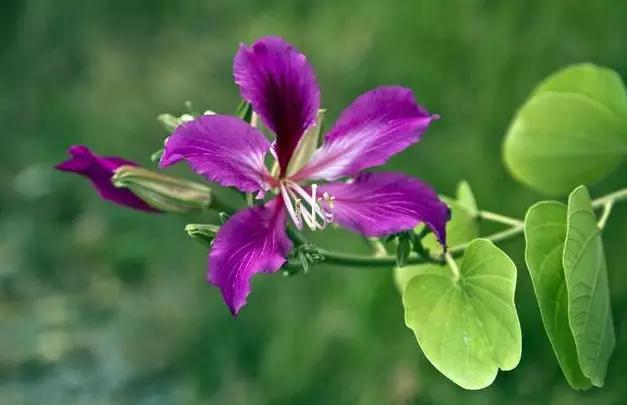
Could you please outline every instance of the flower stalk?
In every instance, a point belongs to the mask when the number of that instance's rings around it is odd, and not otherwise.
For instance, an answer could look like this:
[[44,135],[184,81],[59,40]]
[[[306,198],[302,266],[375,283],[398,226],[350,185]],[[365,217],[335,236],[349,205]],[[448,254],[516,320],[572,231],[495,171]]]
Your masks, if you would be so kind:
[[603,205],[603,209],[601,217],[598,222],[597,224],[600,230],[604,228],[607,221],[608,220],[612,210],[614,202],[613,200],[609,200]]
[[[374,257],[354,254],[347,254],[320,248],[319,253],[325,257],[325,263],[334,265],[356,267],[381,268],[390,268],[395,266],[397,262],[397,257],[393,256],[377,254]],[[491,212],[481,211],[480,218],[510,225],[508,229],[483,237],[495,243],[515,238],[522,234],[524,230],[524,221]],[[606,207],[599,221],[599,228],[603,228],[607,221],[614,203],[627,200],[627,188],[603,196],[593,201],[593,208]],[[430,264],[437,264],[444,265],[448,263],[446,257],[431,255],[427,257],[413,255],[406,259],[405,265]],[[453,258],[462,256],[469,243],[449,247],[447,255]],[[288,228],[288,235],[296,245],[307,243],[306,239],[292,228]]]
[[461,274],[460,276],[460,271],[457,264],[454,259],[450,253],[451,252],[448,252],[444,254],[444,258],[446,262],[446,263],[451,270],[453,274],[453,280],[455,283],[460,280]]
[[524,225],[524,221],[499,214],[486,211],[480,211],[478,214],[478,218],[507,225],[517,227],[515,226],[520,226]]

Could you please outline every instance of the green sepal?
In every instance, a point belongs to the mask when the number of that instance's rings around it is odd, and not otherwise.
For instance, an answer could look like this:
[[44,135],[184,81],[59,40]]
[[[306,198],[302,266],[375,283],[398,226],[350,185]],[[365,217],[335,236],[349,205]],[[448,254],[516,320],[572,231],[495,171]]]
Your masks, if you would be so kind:
[[250,124],[252,120],[253,112],[252,105],[251,103],[244,100],[242,100],[236,109],[235,115],[237,116],[246,122]]
[[111,180],[116,187],[127,188],[136,195],[154,208],[167,212],[186,212],[209,209],[212,201],[212,194],[210,189],[205,185],[151,171],[141,167],[128,165],[117,168]]

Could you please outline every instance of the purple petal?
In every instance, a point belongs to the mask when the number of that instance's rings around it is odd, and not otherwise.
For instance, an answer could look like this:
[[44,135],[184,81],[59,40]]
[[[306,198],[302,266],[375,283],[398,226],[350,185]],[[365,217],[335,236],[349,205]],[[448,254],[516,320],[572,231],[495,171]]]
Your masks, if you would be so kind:
[[417,103],[411,90],[400,87],[379,87],[360,96],[342,113],[335,126],[326,136],[324,143],[304,168],[292,178],[296,180],[313,179],[333,180],[346,176],[353,176],[364,169],[383,164],[392,156],[418,141],[430,122],[437,117],[431,115]]
[[320,105],[320,92],[314,72],[304,55],[291,45],[279,37],[264,37],[249,47],[242,44],[234,60],[234,79],[244,99],[252,103],[254,111],[260,115],[264,123],[277,135],[277,154],[281,170],[284,174],[290,158],[301,136],[308,127],[313,124]]
[[164,153],[160,162],[160,167],[166,167],[185,159],[192,169],[209,180],[217,182],[225,186],[233,186],[244,192],[252,192],[268,189],[267,182],[270,178],[264,163],[264,158],[270,147],[270,143],[261,132],[237,117],[221,115],[203,115],[193,120],[179,126],[169,138],[166,144]]
[[126,165],[137,166],[134,162],[129,161],[120,157],[106,156],[100,156],[93,154],[86,146],[78,145],[69,147],[68,151],[72,157],[68,160],[61,163],[54,167],[58,170],[77,173],[90,179],[92,183],[102,198],[111,201],[120,205],[140,210],[155,212],[160,212],[153,208],[134,194],[129,189],[115,187],[111,182],[111,178],[118,167]]
[[293,246],[285,231],[286,220],[282,201],[278,198],[271,201],[264,206],[256,206],[237,213],[232,217],[221,227],[213,244],[209,256],[208,281],[221,289],[224,300],[233,315],[237,314],[241,307],[245,305],[247,296],[250,292],[252,276],[260,272],[271,273],[280,269]]
[[319,186],[319,193],[327,192],[335,198],[333,206],[334,221],[340,225],[368,236],[381,236],[412,229],[420,223],[426,223],[437,236],[440,242],[445,246],[445,225],[449,218],[449,210],[446,204],[442,202],[431,188],[418,180],[402,174],[392,173],[363,173],[351,183],[336,182]]

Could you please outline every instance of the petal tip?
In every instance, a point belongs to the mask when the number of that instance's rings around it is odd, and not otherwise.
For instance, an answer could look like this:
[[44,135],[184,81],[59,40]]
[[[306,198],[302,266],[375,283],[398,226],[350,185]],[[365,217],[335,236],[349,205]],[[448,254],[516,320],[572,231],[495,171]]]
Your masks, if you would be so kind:
[[83,145],[72,145],[67,150],[70,158],[55,165],[54,168],[61,171],[81,173],[87,169],[94,159],[94,155],[89,148]]

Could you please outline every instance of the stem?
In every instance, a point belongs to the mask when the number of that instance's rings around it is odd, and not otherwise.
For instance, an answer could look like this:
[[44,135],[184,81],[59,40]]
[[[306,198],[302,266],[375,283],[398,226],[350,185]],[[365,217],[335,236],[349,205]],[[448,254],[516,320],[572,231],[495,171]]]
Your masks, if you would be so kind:
[[308,243],[307,239],[290,225],[288,225],[286,229],[286,233],[287,233],[289,238],[293,241],[296,246],[300,246],[305,244]]
[[453,281],[456,282],[460,279],[460,272],[456,262],[455,261],[449,251],[444,256],[446,262],[450,269],[452,270],[453,274]]
[[595,199],[592,203],[594,208],[600,208],[605,206],[609,201],[614,202],[624,201],[627,200],[627,188],[626,188],[608,194],[599,198]]
[[[325,263],[329,264],[365,267],[372,268],[388,268],[396,266],[396,256],[386,256],[372,257],[360,255],[346,254],[324,249],[319,249],[319,253],[325,257]],[[521,225],[484,237],[493,242],[503,241],[519,235],[523,230],[523,226]],[[405,265],[428,264],[439,264],[441,265],[446,263],[446,257],[440,257],[432,255],[430,257],[410,256]],[[453,246],[446,254],[453,258],[461,256],[471,242]],[[291,236],[290,231],[287,233]],[[302,236],[298,237],[302,240]]]
[[[507,240],[517,236],[524,232],[524,225],[522,224],[517,226],[492,234],[483,238],[491,241],[495,243]],[[449,252],[455,256],[463,253],[465,249],[469,246],[471,242],[467,242],[453,247],[449,249]]]
[[608,200],[603,207],[603,210],[602,215],[598,222],[598,225],[599,229],[603,229],[606,224],[606,223],[609,218],[614,202],[614,200]]
[[498,214],[487,211],[480,211],[478,216],[479,218],[515,227],[524,225],[524,222],[518,219],[513,218]]

